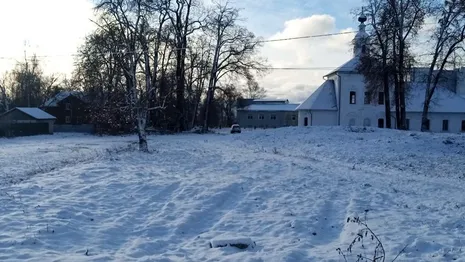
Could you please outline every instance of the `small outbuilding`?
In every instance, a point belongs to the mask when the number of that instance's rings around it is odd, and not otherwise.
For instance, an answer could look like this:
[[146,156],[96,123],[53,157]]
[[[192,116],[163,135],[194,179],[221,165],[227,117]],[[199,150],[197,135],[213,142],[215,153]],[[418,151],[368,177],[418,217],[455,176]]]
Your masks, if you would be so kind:
[[53,134],[53,126],[56,119],[55,117],[42,110],[38,108],[22,107],[16,107],[0,115],[0,136],[14,137],[15,136],[25,136],[47,134]]

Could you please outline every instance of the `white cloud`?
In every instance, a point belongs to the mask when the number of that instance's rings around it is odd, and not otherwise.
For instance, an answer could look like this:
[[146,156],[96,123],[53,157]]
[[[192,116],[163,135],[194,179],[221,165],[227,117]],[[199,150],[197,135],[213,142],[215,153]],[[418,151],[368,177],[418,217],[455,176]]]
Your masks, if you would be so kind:
[[[294,102],[299,102],[304,99],[323,82],[322,77],[332,69],[338,67],[349,59],[352,54],[350,42],[353,38],[353,34],[342,35],[286,41],[274,42],[265,43],[261,54],[268,59],[268,63],[273,67],[302,67],[321,68],[321,70],[273,70],[259,81],[267,89],[269,97],[282,98],[287,98]],[[313,16],[286,21],[282,30],[273,35],[270,39],[278,39],[302,36],[326,34],[337,32],[351,32],[356,29],[349,28],[337,31],[336,29],[335,18],[329,15],[313,15]]]

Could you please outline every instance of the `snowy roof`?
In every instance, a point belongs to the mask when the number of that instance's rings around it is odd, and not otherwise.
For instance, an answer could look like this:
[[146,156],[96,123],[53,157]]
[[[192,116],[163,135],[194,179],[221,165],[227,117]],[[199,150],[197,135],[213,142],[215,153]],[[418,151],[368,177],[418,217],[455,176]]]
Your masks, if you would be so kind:
[[38,108],[22,107],[16,107],[15,109],[19,110],[24,113],[34,118],[39,120],[56,119],[55,117],[42,110]]
[[48,100],[42,105],[45,107],[54,107],[58,106],[58,103],[63,100],[72,95],[78,97],[78,98],[82,98],[82,96],[80,92],[76,91],[61,91],[52,98],[51,98]]
[[359,61],[359,58],[356,56],[354,57],[339,67],[324,76],[328,76],[337,73],[348,73],[355,72]]
[[[437,87],[433,95],[432,100],[430,104],[429,112],[436,113],[465,113],[465,97],[460,96],[453,92],[445,88]],[[406,112],[422,112],[424,103],[425,92],[426,84],[422,83],[416,83],[412,85],[406,98]]]
[[337,110],[337,105],[336,100],[334,80],[326,80],[320,87],[311,94],[309,98],[308,98],[301,104],[295,110]]
[[285,103],[289,102],[288,99],[254,99],[253,102],[278,102]]
[[253,111],[295,111],[296,107],[297,109],[298,104],[253,104],[241,109],[238,110]]

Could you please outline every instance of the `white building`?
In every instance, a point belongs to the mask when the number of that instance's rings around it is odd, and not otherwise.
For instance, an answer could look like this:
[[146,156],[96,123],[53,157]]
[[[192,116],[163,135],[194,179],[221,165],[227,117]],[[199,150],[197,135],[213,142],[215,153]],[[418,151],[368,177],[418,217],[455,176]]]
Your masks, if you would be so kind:
[[[354,39],[354,57],[335,70],[324,76],[325,82],[295,109],[298,111],[298,126],[370,126],[385,127],[384,93],[380,91],[376,100],[369,102],[365,97],[365,85],[363,76],[355,71],[361,54],[365,52],[365,44],[368,38],[365,28],[366,17],[362,16],[359,19],[359,30]],[[434,132],[465,132],[465,68],[447,71],[447,80],[436,89],[429,111],[430,130]],[[422,81],[428,69],[422,68],[414,68],[410,83],[411,89],[406,99],[407,126],[411,130],[421,130],[421,117],[425,92],[425,85]],[[392,127],[395,127],[395,110],[392,109]]]

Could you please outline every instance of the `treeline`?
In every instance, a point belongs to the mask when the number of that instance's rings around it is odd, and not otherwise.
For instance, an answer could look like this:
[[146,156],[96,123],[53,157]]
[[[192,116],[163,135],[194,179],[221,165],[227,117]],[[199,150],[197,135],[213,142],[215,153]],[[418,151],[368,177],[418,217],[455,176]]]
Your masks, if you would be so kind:
[[98,18],[95,22],[97,28],[88,38],[80,50],[76,66],[75,79],[86,94],[90,95],[94,109],[93,118],[97,123],[105,124],[110,128],[121,128],[128,125],[134,126],[139,135],[140,149],[146,151],[147,147],[145,131],[147,127],[178,132],[187,130],[200,125],[206,132],[209,126],[225,126],[233,123],[233,104],[240,96],[255,97],[263,96],[265,90],[258,86],[254,76],[263,72],[264,62],[257,54],[261,41],[240,24],[239,10],[226,3],[206,7],[199,0],[101,0],[96,7]]
[[65,90],[69,90],[73,89],[71,81],[63,77],[56,75],[47,75],[43,73],[39,59],[34,54],[31,58],[24,61],[17,62],[14,68],[0,77],[0,113],[7,111],[12,108],[17,107],[39,107],[47,100],[59,92]]
[[199,127],[206,132],[210,126],[230,126],[233,121],[233,105],[239,97],[256,98],[265,96],[265,90],[259,86],[255,78],[265,72],[265,60],[257,55],[260,47],[260,39],[242,25],[239,10],[228,3],[205,6],[201,0],[98,0],[95,8],[96,18],[95,23],[96,29],[88,35],[83,45],[79,48],[75,63],[75,68],[71,80],[58,83],[58,79],[44,76],[39,70],[39,61],[36,57],[30,61],[19,64],[17,69],[10,74],[11,78],[4,78],[5,84],[0,85],[0,104],[3,111],[14,106],[38,106],[61,90],[69,89],[82,91],[91,105],[91,120],[105,132],[123,131],[138,132],[140,140],[140,149],[146,152],[147,148],[145,129],[150,128],[166,131],[179,132]]
[[[426,79],[421,80],[426,83],[422,121],[422,131],[427,130],[429,109],[433,95],[444,76],[446,70],[454,68],[458,57],[463,56],[465,33],[465,1],[458,0],[365,0],[365,5],[362,10],[368,20],[369,32],[365,47],[364,53],[361,58],[358,68],[365,78],[368,90],[373,97],[380,91],[384,93],[385,116],[387,129],[393,127],[391,120],[391,108],[395,108],[395,127],[399,129],[407,129],[406,112],[406,99],[410,90],[411,77],[413,68],[420,63],[425,63],[427,68]],[[412,47],[419,47],[424,53],[414,56]],[[418,34],[426,25],[433,30],[424,30],[423,34]],[[427,37],[427,43],[419,44],[421,41],[420,37]],[[434,22],[425,22],[429,20]]]

